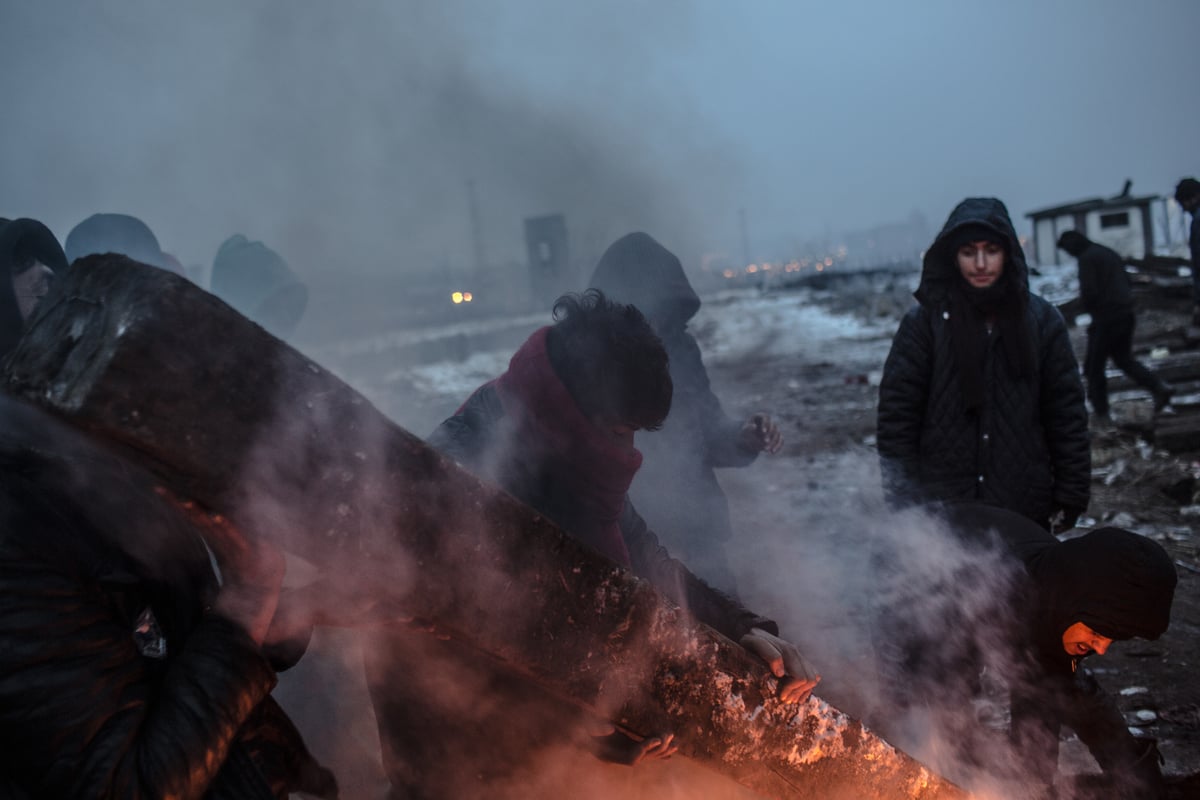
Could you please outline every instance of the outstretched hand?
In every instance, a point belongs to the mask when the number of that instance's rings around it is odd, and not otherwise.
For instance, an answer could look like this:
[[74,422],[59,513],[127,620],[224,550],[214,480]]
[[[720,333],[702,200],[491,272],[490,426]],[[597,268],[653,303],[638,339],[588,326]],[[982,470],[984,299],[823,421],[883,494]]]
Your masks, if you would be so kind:
[[753,415],[746,420],[740,431],[741,444],[745,449],[755,452],[765,451],[770,454],[776,454],[783,446],[783,436],[777,425],[768,414],[759,412]]
[[779,696],[784,703],[797,703],[806,701],[822,678],[808,664],[794,644],[759,628],[752,628],[750,632],[742,637],[740,644],[765,662],[776,677],[780,679]]
[[595,756],[603,761],[631,766],[635,766],[645,761],[667,760],[678,751],[678,747],[674,742],[674,733],[647,736],[639,741],[619,731],[613,725],[605,725],[602,729],[589,732],[590,748]]

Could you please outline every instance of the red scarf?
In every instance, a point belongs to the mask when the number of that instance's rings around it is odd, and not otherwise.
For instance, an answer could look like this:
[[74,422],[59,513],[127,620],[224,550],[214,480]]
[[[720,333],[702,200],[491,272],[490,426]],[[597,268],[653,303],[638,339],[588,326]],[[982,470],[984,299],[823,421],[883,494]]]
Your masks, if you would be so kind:
[[541,459],[540,468],[552,470],[553,477],[569,494],[571,503],[580,509],[579,517],[593,523],[590,530],[572,530],[573,534],[608,557],[627,567],[631,564],[630,555],[619,526],[619,521],[633,477],[642,463],[642,455],[637,449],[610,438],[581,412],[549,360],[546,344],[549,327],[543,327],[531,335],[511,359],[508,370],[493,382],[505,411],[515,426],[515,440],[531,457]]

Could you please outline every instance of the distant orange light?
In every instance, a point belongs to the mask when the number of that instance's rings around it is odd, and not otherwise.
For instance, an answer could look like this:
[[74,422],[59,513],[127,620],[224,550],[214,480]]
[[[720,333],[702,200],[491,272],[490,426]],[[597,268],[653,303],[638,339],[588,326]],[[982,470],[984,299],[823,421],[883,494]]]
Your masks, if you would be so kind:
[[452,302],[455,304],[461,304],[464,300],[464,296],[462,292],[455,291],[451,295]]
[[735,277],[736,273],[733,269],[725,269],[722,274],[726,279],[730,279]]
[[746,267],[746,272],[750,274],[756,273],[759,269],[756,264],[751,264]]
[[473,294],[469,292],[464,292],[462,295],[463,301],[468,303],[472,302],[473,298]]

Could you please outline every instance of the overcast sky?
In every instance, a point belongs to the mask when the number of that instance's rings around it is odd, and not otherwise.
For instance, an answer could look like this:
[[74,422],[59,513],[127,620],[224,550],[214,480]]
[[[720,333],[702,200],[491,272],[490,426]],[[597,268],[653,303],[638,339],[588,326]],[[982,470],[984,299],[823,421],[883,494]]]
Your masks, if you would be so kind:
[[522,220],[531,215],[563,211],[576,255],[591,256],[628,229],[646,228],[691,262],[705,253],[740,252],[738,210],[745,207],[753,258],[784,257],[811,237],[905,218],[917,209],[936,227],[962,196],[990,194],[1004,198],[1024,234],[1030,208],[1118,191],[1127,176],[1138,193],[1169,193],[1180,176],[1200,173],[1200,71],[1196,51],[1200,4],[1194,0],[1089,0],[757,2],[456,0],[219,0],[189,4],[145,0],[3,2],[0,19],[0,97],[4,97],[0,215],[41,217],[63,239],[72,226],[95,211],[131,212],[148,222],[166,249],[188,264],[210,263],[220,241],[236,231],[267,241],[301,272],[393,270],[472,263],[467,182],[475,183],[487,260],[523,259]]

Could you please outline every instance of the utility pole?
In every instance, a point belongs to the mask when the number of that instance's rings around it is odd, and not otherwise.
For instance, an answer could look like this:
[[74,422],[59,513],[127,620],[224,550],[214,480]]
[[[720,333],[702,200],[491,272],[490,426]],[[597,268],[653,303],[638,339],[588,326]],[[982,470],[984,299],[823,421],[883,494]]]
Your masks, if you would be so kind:
[[475,186],[475,181],[472,179],[467,181],[468,204],[474,259],[474,267],[477,274],[482,273],[485,267],[485,259],[481,220],[479,212]]
[[742,206],[739,210],[739,219],[741,242],[743,257],[742,269],[751,264],[746,215],[746,210]]

